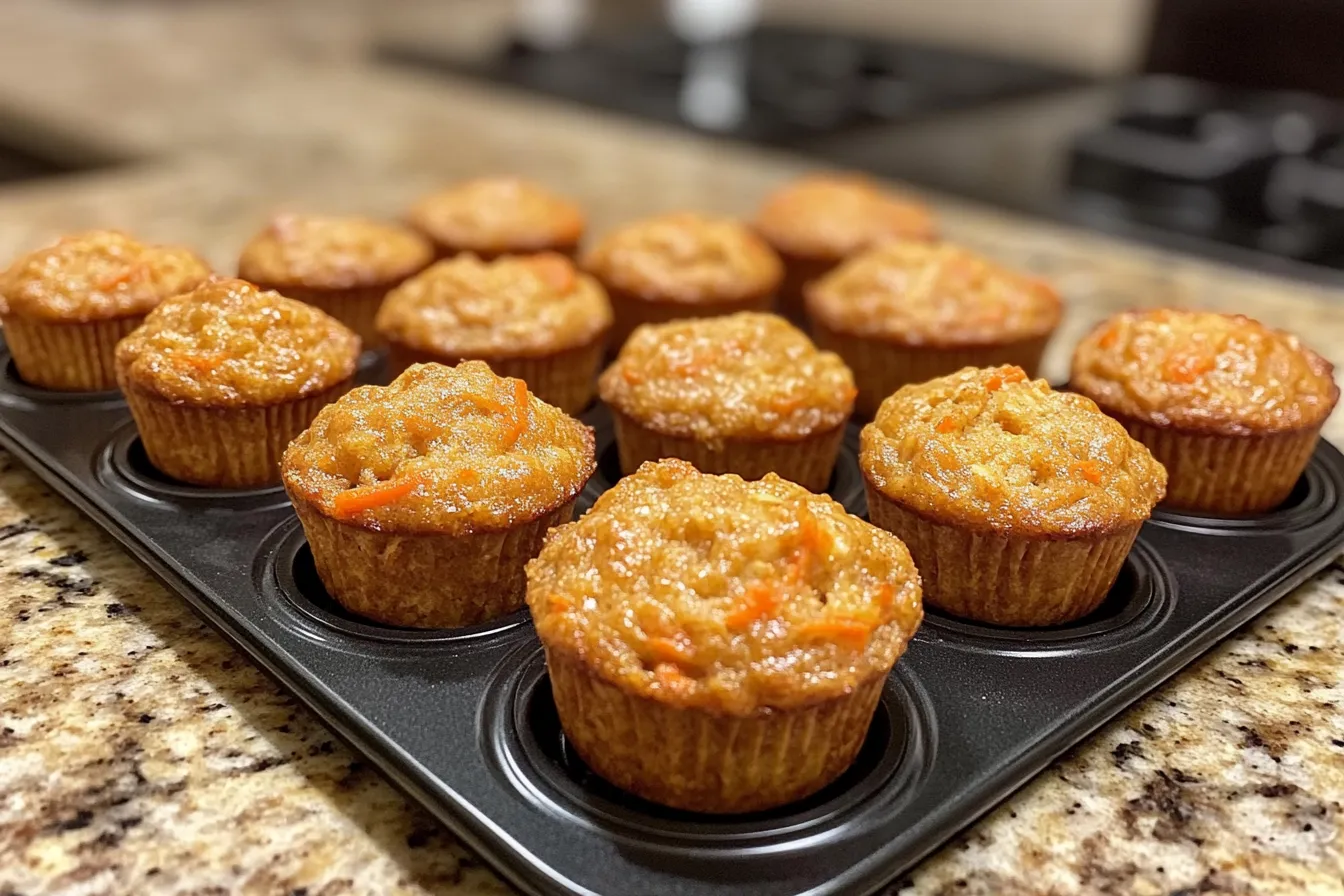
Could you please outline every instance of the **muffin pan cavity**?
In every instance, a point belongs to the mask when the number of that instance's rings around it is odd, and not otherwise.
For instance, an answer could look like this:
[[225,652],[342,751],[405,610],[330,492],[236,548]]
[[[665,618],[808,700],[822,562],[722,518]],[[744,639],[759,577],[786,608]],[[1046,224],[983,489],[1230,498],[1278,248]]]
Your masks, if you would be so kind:
[[498,619],[474,625],[443,629],[420,629],[393,626],[359,616],[347,610],[330,595],[319,577],[301,527],[296,525],[283,535],[271,556],[271,569],[276,587],[291,609],[307,620],[354,638],[380,642],[419,645],[485,640],[508,632],[530,622],[525,608]]
[[930,708],[919,700],[917,690],[900,670],[890,677],[866,740],[854,764],[836,780],[808,798],[776,810],[740,815],[709,815],[670,809],[627,795],[592,772],[565,740],[552,700],[542,652],[534,648],[491,689],[484,712],[486,745],[496,770],[528,800],[571,823],[588,826],[608,836],[679,853],[687,850],[721,852],[754,847],[784,848],[791,843],[841,837],[870,810],[892,811],[911,791],[911,785],[926,773],[934,731]]
[[79,405],[99,404],[104,405],[121,403],[123,399],[119,389],[88,392],[65,392],[33,386],[23,381],[11,356],[7,350],[0,350],[0,368],[3,372],[0,376],[0,402],[32,408],[46,404]]
[[[1161,511],[1145,526],[1108,600],[1093,615],[1072,625],[1025,630],[978,625],[928,612],[925,624],[888,678],[878,712],[856,764],[819,794],[778,810],[743,816],[710,816],[670,811],[634,798],[598,779],[569,749],[557,721],[540,647],[525,610],[484,625],[445,630],[401,629],[354,617],[332,600],[318,579],[302,531],[282,489],[228,492],[173,483],[149,465],[126,406],[114,396],[97,400],[22,389],[11,372],[0,385],[0,444],[109,533],[241,650],[529,896],[659,893],[696,896],[865,896],[883,889],[1062,753],[1329,562],[1344,545],[1344,456],[1323,441],[1294,498],[1273,514],[1229,521]],[[595,430],[602,467],[580,496],[580,513],[618,478],[608,414],[598,405],[582,416]],[[852,426],[829,491],[851,512],[862,515],[865,505]]]
[[1037,657],[1058,653],[1083,654],[1120,647],[1146,634],[1170,612],[1175,595],[1175,582],[1158,554],[1141,539],[1136,542],[1108,595],[1099,607],[1083,619],[1055,626],[1014,628],[989,625],[944,614],[926,604],[924,632],[969,649]]
[[175,480],[158,470],[150,461],[133,423],[120,427],[105,444],[96,459],[96,475],[102,484],[154,503],[219,507],[228,507],[240,510],[252,510],[288,505],[288,500],[281,486],[252,489],[230,489],[195,486]]
[[1271,532],[1287,532],[1311,527],[1328,518],[1337,507],[1340,493],[1335,480],[1327,469],[1320,453],[1310,461],[1287,500],[1280,506],[1270,512],[1234,517],[1225,517],[1190,511],[1159,508],[1154,511],[1153,523],[1195,533],[1214,535],[1235,535],[1256,536]]

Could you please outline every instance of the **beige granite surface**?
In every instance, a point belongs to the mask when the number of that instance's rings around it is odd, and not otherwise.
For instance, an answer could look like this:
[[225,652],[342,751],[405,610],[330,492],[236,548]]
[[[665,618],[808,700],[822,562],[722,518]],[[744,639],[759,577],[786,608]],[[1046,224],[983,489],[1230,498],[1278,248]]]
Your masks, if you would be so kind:
[[[0,894],[181,894],[496,893],[508,889],[421,811],[409,804],[71,508],[0,452]],[[747,211],[770,186],[802,168],[798,161],[709,143],[468,86],[373,70],[351,62],[359,30],[335,14],[309,30],[301,53],[256,22],[257,4],[186,3],[170,16],[162,4],[11,1],[0,34],[0,116],[36,121],[44,133],[85,138],[146,157],[134,166],[64,180],[0,188],[0,258],[77,226],[122,226],[148,237],[190,242],[226,270],[246,235],[279,208],[395,214],[415,193],[451,177],[484,171],[519,171],[582,198],[599,230],[627,217],[677,206]],[[1077,749],[890,891],[905,894],[1177,894],[1344,893],[1344,566],[1337,563]],[[1071,305],[1046,371],[1059,376],[1071,341],[1100,315],[1135,304],[1190,304],[1240,310],[1301,332],[1336,363],[1344,362],[1344,296],[937,200],[951,236],[1053,278]],[[53,36],[88,49],[98,68],[46,65],[43,78],[30,77]],[[1339,443],[1344,433],[1338,414],[1327,431]]]

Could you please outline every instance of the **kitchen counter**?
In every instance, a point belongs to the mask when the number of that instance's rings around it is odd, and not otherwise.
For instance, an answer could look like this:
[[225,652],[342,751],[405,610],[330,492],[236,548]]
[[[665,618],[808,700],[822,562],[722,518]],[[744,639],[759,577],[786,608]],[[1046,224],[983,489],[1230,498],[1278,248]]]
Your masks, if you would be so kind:
[[[0,451],[0,894],[480,894],[509,890],[423,811],[408,803],[70,507]],[[192,243],[226,271],[245,237],[279,208],[395,215],[416,194],[445,180],[488,170],[535,176],[583,200],[598,231],[631,216],[678,207],[747,212],[768,188],[804,168],[796,159],[716,144],[486,89],[354,66],[349,47],[296,58],[243,33],[252,25],[210,3],[182,5],[204,48],[194,55],[171,41],[161,53],[129,54],[154,18],[140,5],[71,36],[70,3],[21,4],[0,40],[0,115],[23,117],[66,140],[74,135],[144,157],[135,166],[0,189],[0,259],[75,227],[119,226],[150,238]],[[1344,563],[1335,564],[1060,761],[891,890],[905,894],[1150,893],[1344,893],[1344,602]],[[1046,374],[1061,376],[1071,344],[1095,319],[1133,305],[1180,304],[1239,310],[1298,331],[1336,363],[1344,362],[1344,308],[1338,295],[1007,216],[934,197],[950,236],[1051,278],[1067,297],[1070,312],[1047,358]],[[119,39],[135,90],[116,78],[90,79],[73,64],[32,79],[33,47],[54,31],[88,43],[107,72]],[[1326,435],[1344,445],[1344,424],[1337,413]],[[144,94],[176,76],[179,88]]]

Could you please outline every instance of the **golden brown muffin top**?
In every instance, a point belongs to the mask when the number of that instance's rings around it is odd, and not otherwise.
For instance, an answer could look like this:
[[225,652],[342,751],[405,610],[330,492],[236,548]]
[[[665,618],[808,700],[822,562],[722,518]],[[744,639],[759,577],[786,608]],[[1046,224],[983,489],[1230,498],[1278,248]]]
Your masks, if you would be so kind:
[[858,254],[807,287],[806,298],[809,315],[834,331],[912,346],[967,346],[992,344],[1044,336],[1057,326],[1063,308],[1055,290],[1036,278],[1007,269],[952,244],[900,243],[873,248]]
[[1210,312],[1158,309],[1121,313],[1097,327],[1077,346],[1072,364],[1071,384],[1111,412],[1156,425],[1221,435],[1251,435],[1318,427],[1331,412],[1340,396],[1330,363],[1303,345],[1296,337],[1244,316]]
[[769,708],[795,708],[842,695],[874,677],[885,676],[922,619],[920,579],[902,541],[845,512],[839,504],[771,474],[751,483],[735,475],[705,475],[683,460],[649,462],[605,493],[582,519],[551,531],[539,556],[528,564],[527,600],[541,640],[622,689],[669,704],[746,717]]
[[577,272],[569,258],[552,252],[526,256],[505,256],[489,262],[467,253],[437,263],[390,292],[377,314],[377,327],[384,338],[427,352],[448,357],[511,357],[545,354],[590,343],[611,328],[612,312],[604,290],[592,277]]
[[484,177],[464,181],[424,197],[413,206],[408,215],[410,224],[442,246],[458,251],[473,251],[489,254],[571,248],[577,245],[583,234],[585,223],[583,212],[577,205],[533,182],[513,177]]
[[397,283],[422,269],[433,259],[433,248],[422,236],[406,227],[359,217],[338,217],[287,214],[277,216],[243,247],[238,267],[241,278],[276,288],[295,287],[330,289],[341,289]]
[[766,243],[739,221],[727,217],[680,211],[630,223],[606,235],[587,254],[582,265],[610,287],[618,288],[644,300],[687,304],[740,300],[774,293],[782,278],[782,263]]
[[866,248],[892,240],[930,241],[936,237],[936,227],[932,214],[923,203],[882,188],[869,178],[854,174],[831,173],[804,176],[771,193],[758,210],[753,227],[778,251],[803,258],[837,261]]
[[970,368],[925,383],[903,387],[882,403],[874,420],[861,433],[860,465],[869,481],[886,496],[934,520],[976,530],[1046,538],[1065,538],[1105,533],[1146,519],[1165,493],[1166,471],[1145,448],[1085,396],[1053,391],[1044,380],[1031,381],[1020,367]]
[[591,429],[529,393],[522,380],[497,377],[484,362],[470,361],[451,368],[440,364],[413,364],[387,387],[366,386],[355,389],[320,412],[308,430],[291,443],[282,460],[283,481],[292,499],[312,502],[324,515],[378,532],[461,535],[506,530],[555,510],[576,496],[595,469],[594,442]]
[[334,387],[354,375],[360,348],[359,338],[335,319],[313,307],[235,279],[213,280],[193,291],[164,301],[147,316],[144,323],[119,342],[115,353],[118,379],[124,387],[136,388],[170,401],[199,406],[228,407],[267,405],[289,401]]
[[601,376],[598,387],[603,401],[646,427],[665,434],[712,442],[724,439],[799,440],[843,425],[852,412],[856,390],[852,373],[835,353],[818,351],[807,336],[781,318],[767,313],[742,312],[732,315],[639,326],[625,343],[616,361]]
[[45,323],[78,323],[144,314],[164,299],[196,287],[212,275],[208,265],[190,250],[179,247],[144,244],[123,233],[112,231],[93,231],[67,236],[49,246],[19,257],[0,276],[0,296],[4,305],[3,313]]

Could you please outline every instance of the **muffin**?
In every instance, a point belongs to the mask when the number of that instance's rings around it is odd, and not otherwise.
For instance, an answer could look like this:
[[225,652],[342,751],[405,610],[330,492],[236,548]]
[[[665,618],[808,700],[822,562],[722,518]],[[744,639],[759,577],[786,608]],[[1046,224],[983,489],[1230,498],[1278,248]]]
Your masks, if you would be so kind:
[[740,223],[730,218],[692,213],[672,213],[631,223],[605,236],[586,256],[582,265],[604,285],[612,301],[615,318],[612,346],[618,348],[638,325],[679,319],[714,316],[749,310],[769,310],[782,277],[782,264],[767,244]]
[[790,803],[821,789],[849,767],[863,743],[888,674],[921,621],[919,577],[901,541],[846,513],[838,503],[772,475],[753,483],[732,475],[704,475],[679,459],[646,464],[603,495],[580,521],[555,529],[527,570],[527,601],[545,652],[554,701],[567,741],[596,773],[632,794],[677,809],[711,813],[752,812]]
[[530,394],[522,380],[497,377],[484,363],[471,361],[452,368],[436,364],[414,365],[386,387],[359,387],[323,411],[285,453],[282,466],[285,487],[301,521],[318,574],[332,597],[352,612],[387,624],[411,627],[447,627],[486,621],[522,607],[525,590],[524,565],[539,552],[545,531],[572,518],[575,499],[595,468],[593,434],[587,427]]
[[1073,357],[1071,385],[1117,419],[1165,465],[1171,480],[1164,505],[1225,515],[1271,510],[1286,500],[1312,455],[1322,427],[1339,398],[1331,364],[1301,344],[1296,337],[1240,315],[1159,309],[1123,313],[1100,325],[1080,343]]
[[120,232],[95,231],[65,237],[55,244],[18,258],[0,277],[0,321],[19,376],[29,385],[61,391],[96,391],[116,388],[114,357],[116,343],[140,324],[146,314],[164,299],[196,287],[212,275],[206,263],[186,248],[143,244]]
[[805,334],[774,314],[743,312],[727,316],[640,326],[625,344],[615,362],[603,373],[599,385],[601,397],[613,413],[621,469],[631,474],[645,461],[674,457],[689,461],[705,473],[735,473],[747,479],[759,479],[771,471],[818,493],[827,487],[856,394],[852,375],[836,354],[818,351]]
[[318,307],[352,329],[367,347],[377,343],[373,321],[387,291],[424,268],[433,260],[433,251],[428,241],[407,227],[356,217],[326,217],[306,215],[280,215],[244,246],[238,264],[239,277],[265,288]]
[[350,389],[361,347],[357,335],[318,309],[239,280],[216,280],[163,302],[115,348],[116,379],[126,398],[148,458],[157,469],[175,479],[203,486],[243,488],[275,485],[280,479],[279,460],[287,444],[306,428],[319,410]]
[[394,375],[414,363],[434,361],[452,365],[464,359],[484,360],[498,375],[522,378],[536,397],[569,413],[578,413],[592,401],[594,378],[601,363],[613,317],[605,292],[593,278],[577,272],[569,258],[551,253],[483,261],[469,253],[437,263],[390,293],[376,321],[380,336],[389,342],[389,367]]
[[963,367],[1013,363],[1034,375],[1047,343],[1061,316],[1061,302],[1052,288],[1037,279],[1004,268],[959,247],[947,244],[900,243],[873,248],[852,258],[806,288],[806,303],[814,337],[821,347],[838,352],[854,372],[859,389],[858,410],[864,416],[871,417],[880,403],[899,387],[957,371]]
[[866,482],[870,520],[904,540],[924,578],[926,603],[957,616],[1005,626],[1044,626],[1081,619],[1105,599],[1141,526],[1165,491],[1166,472],[1145,448],[1083,396],[1052,391],[1044,380],[1031,381],[1020,367],[1007,366],[983,369],[968,368],[929,382],[903,387],[882,404],[875,419],[861,434],[860,466]]
[[537,184],[513,177],[487,177],[464,181],[424,197],[413,206],[408,215],[409,223],[433,242],[440,259],[466,251],[486,259],[508,254],[526,254],[547,251],[574,256],[586,226],[583,212],[577,205]]
[[882,243],[896,241],[932,241],[936,236],[935,221],[927,206],[917,200],[883,188],[867,177],[855,174],[830,173],[805,176],[785,185],[768,196],[758,210],[752,226],[783,259],[785,273],[779,294],[779,312],[798,324],[805,321],[803,291],[805,285],[827,273],[843,260],[863,250]]

